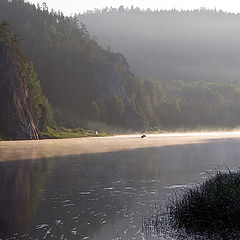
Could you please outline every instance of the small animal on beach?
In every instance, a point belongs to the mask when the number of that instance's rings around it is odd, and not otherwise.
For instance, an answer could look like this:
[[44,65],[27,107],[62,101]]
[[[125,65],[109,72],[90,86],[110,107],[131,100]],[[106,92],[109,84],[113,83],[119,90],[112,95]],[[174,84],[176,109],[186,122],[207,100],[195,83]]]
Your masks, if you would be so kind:
[[146,138],[146,135],[142,135],[141,138]]

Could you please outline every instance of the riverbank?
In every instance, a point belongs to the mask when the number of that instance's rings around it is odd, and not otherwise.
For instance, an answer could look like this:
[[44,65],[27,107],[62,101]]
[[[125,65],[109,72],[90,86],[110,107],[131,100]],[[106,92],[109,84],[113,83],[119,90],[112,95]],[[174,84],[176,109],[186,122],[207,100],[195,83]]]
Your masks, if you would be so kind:
[[86,130],[81,128],[71,129],[66,128],[62,127],[60,127],[56,129],[48,128],[43,132],[42,133],[44,139],[62,139],[73,138],[92,137],[100,137],[107,136],[108,134],[104,132],[91,130]]
[[[90,130],[79,128],[72,129],[61,127],[55,128],[55,129],[47,127],[43,132],[41,132],[43,139],[63,139],[74,138],[93,137],[99,137],[108,136],[111,134],[106,133],[103,131],[98,131]],[[9,138],[0,133],[0,141],[14,141],[13,139],[9,139]]]
[[[124,130],[121,128],[117,128],[115,129],[112,127],[110,125],[108,129],[106,126],[101,130],[94,130],[79,128],[72,129],[63,127],[51,128],[47,127],[44,131],[41,132],[43,139],[65,139],[74,138],[95,137],[118,136],[138,136],[142,134],[149,136],[160,136],[169,135],[176,136],[184,134],[203,134],[207,133],[211,134],[220,133],[240,133],[240,128],[213,128],[209,129],[200,127],[195,129],[183,128],[169,129],[149,128],[144,131],[136,132],[129,130]],[[10,139],[0,132],[0,141],[15,141],[14,139]]]

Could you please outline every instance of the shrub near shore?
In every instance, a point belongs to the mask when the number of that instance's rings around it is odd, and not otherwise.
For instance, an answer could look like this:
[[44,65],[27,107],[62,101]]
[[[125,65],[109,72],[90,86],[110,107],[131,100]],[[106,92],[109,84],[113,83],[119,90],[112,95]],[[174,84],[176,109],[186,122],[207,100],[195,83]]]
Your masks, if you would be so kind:
[[171,236],[174,239],[231,239],[240,239],[240,172],[232,172],[224,173],[219,171],[215,174],[209,177],[209,179],[195,187],[185,189],[182,195],[177,195],[175,199],[171,201],[167,208],[167,212],[163,214],[157,214],[150,219],[144,220],[143,225],[143,231],[149,235],[149,232],[153,232],[161,237]]
[[169,207],[169,215],[171,220],[171,224],[174,228],[181,229],[185,229],[189,233],[207,233],[212,234],[216,233],[222,236],[229,235],[229,234],[240,230],[240,178],[240,172],[233,172],[229,171],[228,173],[217,172],[216,174],[206,181],[193,189],[187,189],[182,196],[171,203]]

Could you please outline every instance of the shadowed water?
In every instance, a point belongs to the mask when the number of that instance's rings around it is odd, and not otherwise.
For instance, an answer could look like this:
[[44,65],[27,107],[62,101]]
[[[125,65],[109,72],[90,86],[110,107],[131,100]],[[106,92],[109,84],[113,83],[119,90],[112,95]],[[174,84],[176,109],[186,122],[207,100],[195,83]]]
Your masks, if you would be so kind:
[[142,148],[91,154],[84,154],[46,158],[38,158],[34,160],[8,161],[0,162],[0,239],[95,239],[99,240],[126,239],[142,239],[141,228],[142,218],[153,214],[156,206],[164,205],[169,197],[173,195],[173,189],[178,189],[187,185],[195,184],[195,180],[202,181],[208,176],[205,170],[214,170],[219,164],[223,169],[225,162],[231,169],[237,169],[240,165],[240,138],[212,139],[202,143]]

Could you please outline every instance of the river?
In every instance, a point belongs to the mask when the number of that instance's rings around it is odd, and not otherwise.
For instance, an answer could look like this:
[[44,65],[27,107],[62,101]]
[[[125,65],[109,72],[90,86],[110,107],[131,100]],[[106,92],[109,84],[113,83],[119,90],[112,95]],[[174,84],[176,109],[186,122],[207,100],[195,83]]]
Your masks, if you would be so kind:
[[55,140],[0,142],[0,239],[72,239],[121,240],[143,239],[141,232],[141,224],[142,218],[151,216],[157,208],[165,205],[174,193],[174,189],[179,192],[182,187],[193,185],[206,179],[211,172],[217,168],[224,169],[225,165],[236,171],[240,165],[240,132],[206,132],[204,133],[188,133],[149,135],[142,139],[137,135],[91,138]]

